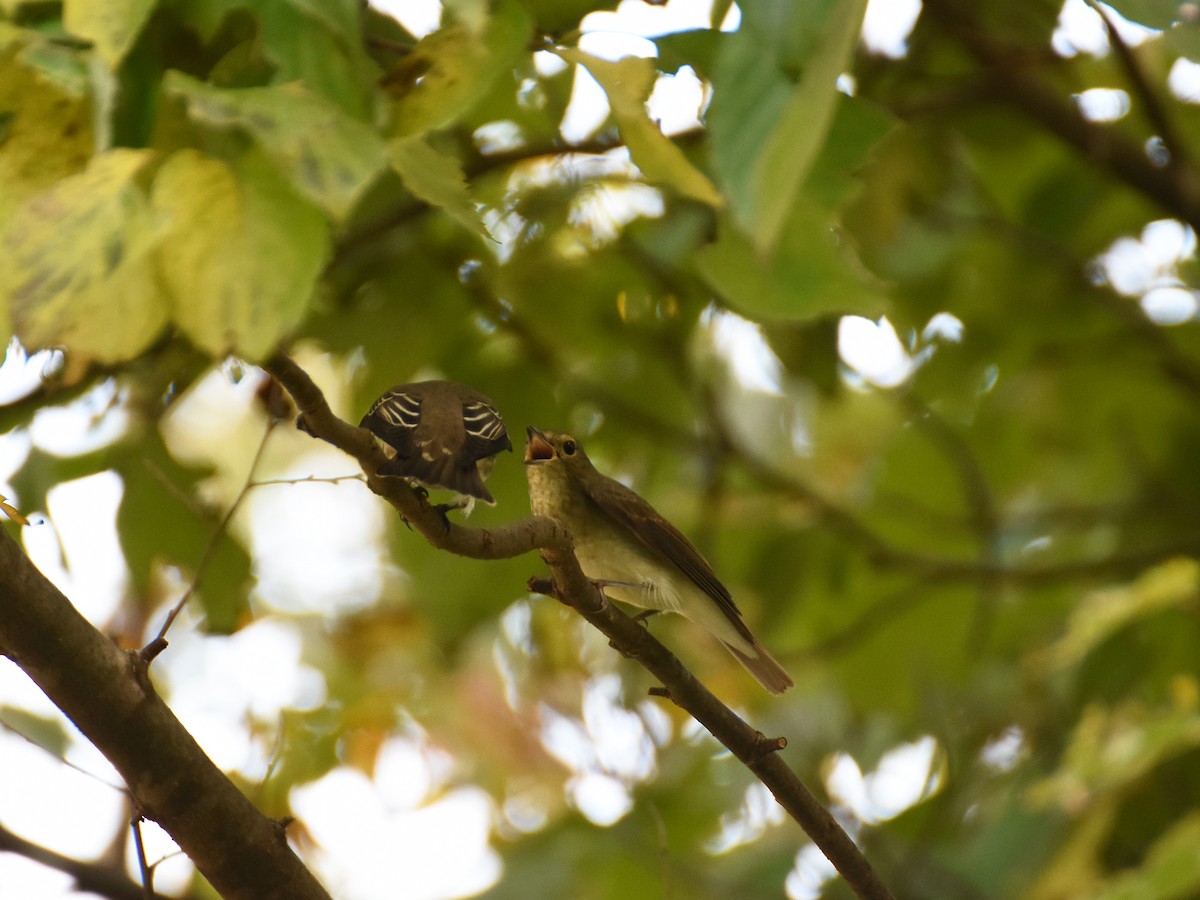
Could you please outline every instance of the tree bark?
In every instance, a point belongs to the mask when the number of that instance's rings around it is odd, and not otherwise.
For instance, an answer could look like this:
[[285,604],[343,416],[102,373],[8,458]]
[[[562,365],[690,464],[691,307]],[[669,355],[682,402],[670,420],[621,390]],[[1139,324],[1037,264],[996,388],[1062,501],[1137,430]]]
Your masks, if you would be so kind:
[[206,755],[151,686],[148,663],[137,650],[123,650],[87,622],[56,587],[42,575],[7,531],[0,532],[0,648],[28,675],[118,770],[141,814],[163,826],[222,897],[250,900],[329,900],[329,895],[289,847],[282,825],[263,816]]

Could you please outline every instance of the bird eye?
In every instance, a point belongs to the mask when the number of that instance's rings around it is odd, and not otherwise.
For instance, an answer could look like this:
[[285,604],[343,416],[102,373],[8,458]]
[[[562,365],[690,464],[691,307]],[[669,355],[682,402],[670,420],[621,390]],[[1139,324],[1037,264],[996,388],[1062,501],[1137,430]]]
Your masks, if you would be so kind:
[[572,440],[568,440],[563,443],[562,448],[565,455],[572,456],[576,451],[576,443]]

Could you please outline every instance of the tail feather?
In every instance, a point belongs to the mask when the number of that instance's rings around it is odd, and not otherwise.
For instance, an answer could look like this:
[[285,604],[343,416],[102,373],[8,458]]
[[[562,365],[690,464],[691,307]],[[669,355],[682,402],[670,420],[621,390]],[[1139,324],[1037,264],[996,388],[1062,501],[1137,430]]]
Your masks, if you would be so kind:
[[773,694],[780,695],[794,684],[792,678],[777,660],[756,640],[752,644],[755,655],[747,654],[733,645],[724,641],[721,642],[755,678],[764,688]]
[[419,455],[408,458],[394,457],[378,469],[380,473],[386,475],[396,475],[415,479],[429,486],[440,486],[494,505],[496,500],[484,484],[483,478],[473,461],[468,467],[460,467],[452,455],[440,456],[430,461]]

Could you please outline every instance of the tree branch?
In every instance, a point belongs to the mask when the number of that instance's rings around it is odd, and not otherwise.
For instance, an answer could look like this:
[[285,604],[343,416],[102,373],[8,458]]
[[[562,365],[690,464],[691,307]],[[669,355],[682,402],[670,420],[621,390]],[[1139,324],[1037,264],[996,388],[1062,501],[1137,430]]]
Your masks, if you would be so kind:
[[349,425],[332,414],[320,391],[305,372],[285,355],[278,354],[266,363],[266,368],[290,392],[302,413],[298,425],[355,457],[365,468],[368,486],[387,501],[435,547],[479,559],[507,558],[538,549],[552,571],[552,580],[533,579],[530,588],[560,599],[608,637],[614,648],[650,671],[664,685],[661,694],[690,714],[752,771],[820,849],[861,898],[888,900],[893,897],[854,842],[776,752],[787,744],[782,738],[770,739],[757,732],[708,691],[672,653],[638,623],[608,602],[584,575],[574,555],[570,536],[556,521],[543,517],[528,517],[495,529],[468,528],[453,523],[447,530],[441,517],[402,480],[377,476],[377,469],[386,459],[369,432]]
[[1084,157],[1105,168],[1116,177],[1155,202],[1165,210],[1200,231],[1200,179],[1192,170],[1178,165],[1162,168],[1155,166],[1138,143],[1116,129],[1088,121],[1074,104],[1037,78],[1021,60],[1021,50],[993,37],[972,18],[971,5],[958,3],[954,0],[927,0],[924,9],[934,19],[980,63],[1000,99],[1016,108],[1078,151]]
[[0,826],[0,851],[11,852],[70,875],[79,890],[98,894],[116,900],[146,900],[146,895],[142,886],[128,878],[119,870],[94,863],[73,859],[26,840]]
[[280,826],[261,814],[210,760],[154,690],[145,664],[136,651],[123,651],[86,621],[56,587],[41,574],[7,531],[0,534],[0,645],[117,769],[139,808],[168,832],[222,897],[259,900],[263,898],[329,900],[329,895],[293,853]]
[[1109,41],[1128,77],[1134,92],[1142,101],[1146,117],[1161,139],[1170,156],[1168,163],[1169,167],[1188,168],[1190,161],[1186,145],[1181,141],[1168,113],[1158,94],[1151,85],[1143,69],[1139,64],[1132,49],[1124,40],[1105,6],[1096,0],[1087,0],[1088,4],[1103,22]]

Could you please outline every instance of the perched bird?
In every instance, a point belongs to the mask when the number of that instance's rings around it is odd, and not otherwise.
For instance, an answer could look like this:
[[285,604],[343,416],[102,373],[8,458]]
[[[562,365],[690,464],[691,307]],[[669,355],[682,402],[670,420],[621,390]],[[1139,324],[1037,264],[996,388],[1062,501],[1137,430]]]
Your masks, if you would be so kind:
[[712,632],[767,690],[778,695],[794,684],[790,676],[750,632],[725,586],[691,541],[632,490],[595,469],[579,442],[568,434],[538,431],[530,426],[524,459],[533,513],[557,519],[572,536],[576,556],[585,574],[613,598],[642,608],[676,612]]
[[395,455],[378,470],[381,475],[402,477],[425,486],[447,488],[459,494],[458,501],[438,509],[464,508],[469,514],[476,498],[493,505],[496,501],[484,484],[497,454],[512,447],[503,420],[490,400],[480,392],[456,382],[435,380],[398,385],[381,396],[362,419],[360,426],[369,430],[395,451]]

